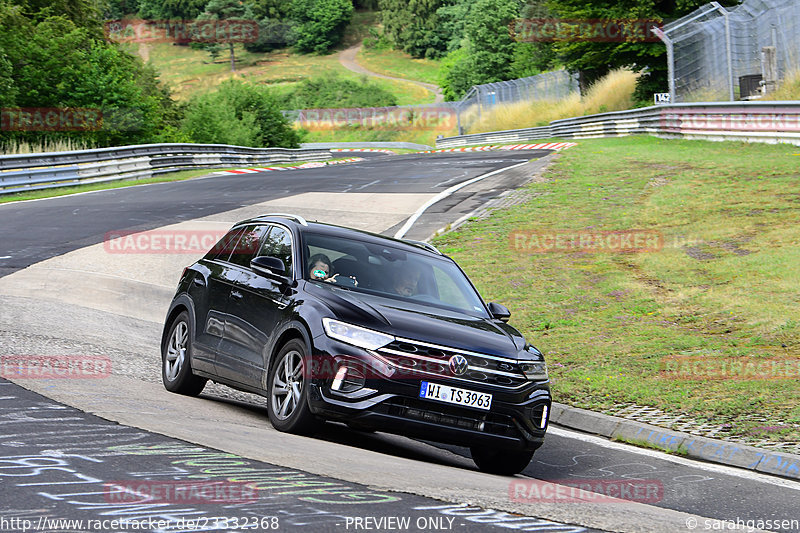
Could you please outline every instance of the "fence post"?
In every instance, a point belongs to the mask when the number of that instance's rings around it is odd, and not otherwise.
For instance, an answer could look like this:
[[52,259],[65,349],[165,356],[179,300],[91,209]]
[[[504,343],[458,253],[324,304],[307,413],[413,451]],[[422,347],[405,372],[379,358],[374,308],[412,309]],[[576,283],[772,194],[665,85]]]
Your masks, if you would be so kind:
[[665,33],[662,29],[656,27],[652,30],[660,40],[665,43],[667,55],[668,79],[668,88],[670,96],[670,103],[676,103],[674,70],[674,57],[673,42]]
[[729,12],[721,6],[718,7],[722,12],[725,22],[726,57],[728,77],[729,98],[730,102],[735,100],[733,75],[732,60],[731,37]]

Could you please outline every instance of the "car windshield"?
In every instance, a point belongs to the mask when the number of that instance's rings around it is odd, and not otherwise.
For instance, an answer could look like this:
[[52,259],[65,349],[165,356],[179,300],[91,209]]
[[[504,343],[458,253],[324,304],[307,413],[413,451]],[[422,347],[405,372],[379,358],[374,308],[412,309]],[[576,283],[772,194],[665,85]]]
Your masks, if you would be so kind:
[[403,250],[388,243],[382,244],[306,232],[304,252],[305,280],[326,283],[356,291],[427,304],[479,317],[489,317],[481,299],[463,273],[451,260]]

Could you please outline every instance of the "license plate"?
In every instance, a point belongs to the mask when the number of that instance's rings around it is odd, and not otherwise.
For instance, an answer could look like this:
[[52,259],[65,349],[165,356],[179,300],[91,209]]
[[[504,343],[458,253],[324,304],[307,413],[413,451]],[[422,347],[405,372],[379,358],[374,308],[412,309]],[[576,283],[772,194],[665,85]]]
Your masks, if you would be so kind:
[[486,410],[490,409],[492,398],[492,394],[486,393],[481,393],[439,384],[422,381],[419,396],[421,398],[434,400],[446,403],[472,407]]

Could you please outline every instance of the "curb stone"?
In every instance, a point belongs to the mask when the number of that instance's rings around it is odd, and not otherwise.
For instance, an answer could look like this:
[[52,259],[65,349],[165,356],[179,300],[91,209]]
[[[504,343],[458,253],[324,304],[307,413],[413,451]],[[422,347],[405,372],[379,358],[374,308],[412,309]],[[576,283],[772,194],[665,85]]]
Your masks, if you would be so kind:
[[757,448],[736,443],[696,436],[655,426],[557,403],[553,403],[551,410],[550,423],[563,427],[613,439],[641,441],[674,451],[682,450],[686,457],[750,470],[800,481],[800,455],[786,453]]

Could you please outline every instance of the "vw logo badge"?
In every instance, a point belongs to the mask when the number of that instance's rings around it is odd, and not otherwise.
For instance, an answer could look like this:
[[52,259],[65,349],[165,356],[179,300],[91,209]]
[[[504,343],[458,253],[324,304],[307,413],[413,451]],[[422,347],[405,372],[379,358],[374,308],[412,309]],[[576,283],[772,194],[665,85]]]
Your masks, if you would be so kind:
[[453,375],[459,376],[465,374],[468,368],[468,362],[466,358],[461,355],[455,355],[449,359],[449,368]]

